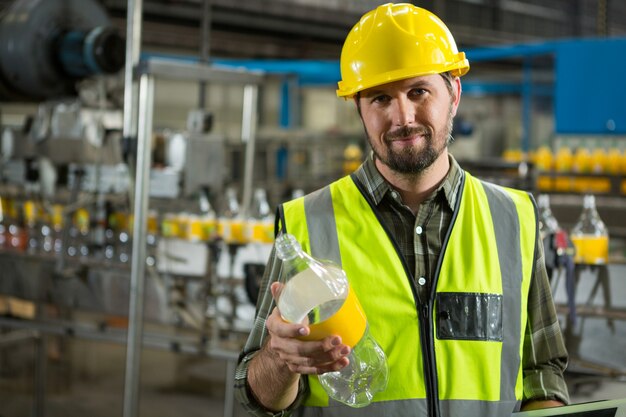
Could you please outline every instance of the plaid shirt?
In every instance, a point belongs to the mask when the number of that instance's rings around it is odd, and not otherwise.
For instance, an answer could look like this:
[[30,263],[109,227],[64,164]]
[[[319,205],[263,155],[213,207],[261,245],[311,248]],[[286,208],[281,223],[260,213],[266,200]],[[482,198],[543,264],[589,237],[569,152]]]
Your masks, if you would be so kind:
[[[419,280],[425,279],[427,284],[415,286],[422,291],[418,294],[423,301],[427,297],[430,279],[434,274],[444,239],[456,206],[463,173],[457,162],[450,155],[450,170],[442,183],[420,206],[416,215],[403,203],[400,194],[379,174],[371,155],[355,173],[359,181],[364,185],[381,214],[382,220],[392,233],[407,264],[415,267],[413,276]],[[538,237],[535,271],[528,297],[528,320],[523,343],[523,350],[524,400],[556,399],[566,403],[570,400],[563,375],[567,362],[567,353],[554,307],[543,255],[542,241]],[[306,393],[305,378],[301,378],[300,388],[297,399],[288,410],[273,414],[257,403],[247,387],[246,380],[248,363],[263,344],[267,335],[264,322],[274,306],[268,283],[278,280],[280,273],[280,261],[272,253],[266,269],[257,306],[257,314],[252,331],[241,355],[235,378],[236,397],[249,412],[257,416],[286,415],[301,403]]]

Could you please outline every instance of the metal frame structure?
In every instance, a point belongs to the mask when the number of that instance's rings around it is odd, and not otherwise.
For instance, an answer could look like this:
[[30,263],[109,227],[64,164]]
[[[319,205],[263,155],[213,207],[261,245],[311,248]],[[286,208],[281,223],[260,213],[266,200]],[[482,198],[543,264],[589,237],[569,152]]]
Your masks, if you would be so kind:
[[[244,169],[243,210],[246,211],[250,204],[252,188],[253,160],[257,119],[258,87],[263,81],[263,74],[242,69],[222,69],[200,64],[187,63],[161,59],[150,59],[141,63],[137,69],[139,84],[139,100],[134,212],[134,237],[132,251],[129,316],[124,403],[124,417],[133,417],[137,415],[141,350],[143,338],[143,301],[144,297],[146,246],[146,224],[147,220],[151,139],[153,127],[153,116],[155,83],[157,79],[164,78],[186,81],[229,83],[244,84],[244,91],[242,121],[242,139],[246,144],[246,163]],[[233,411],[233,391],[235,358],[227,355],[221,355],[228,359],[224,416],[231,416]]]

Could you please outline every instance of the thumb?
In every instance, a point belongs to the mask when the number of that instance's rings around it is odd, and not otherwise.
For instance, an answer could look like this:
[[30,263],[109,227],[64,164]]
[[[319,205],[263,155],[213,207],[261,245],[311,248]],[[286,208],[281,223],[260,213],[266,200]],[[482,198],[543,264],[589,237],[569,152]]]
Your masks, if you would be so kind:
[[276,302],[277,302],[284,287],[284,284],[277,282],[275,282],[271,284],[270,289],[273,297]]

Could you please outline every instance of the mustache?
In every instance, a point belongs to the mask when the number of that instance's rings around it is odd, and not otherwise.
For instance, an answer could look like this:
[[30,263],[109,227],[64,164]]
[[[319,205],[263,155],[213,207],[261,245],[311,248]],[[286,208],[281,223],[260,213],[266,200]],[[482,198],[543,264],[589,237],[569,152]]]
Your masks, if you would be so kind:
[[415,135],[422,135],[430,138],[430,132],[428,128],[422,127],[415,127],[405,126],[398,129],[389,132],[384,135],[384,139],[388,142],[393,140],[400,139]]

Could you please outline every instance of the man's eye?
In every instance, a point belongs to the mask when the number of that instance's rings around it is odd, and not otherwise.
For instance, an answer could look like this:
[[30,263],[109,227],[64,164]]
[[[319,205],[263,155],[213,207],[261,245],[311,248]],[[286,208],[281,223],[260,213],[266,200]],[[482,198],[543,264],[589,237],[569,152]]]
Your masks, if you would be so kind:
[[390,98],[386,95],[379,95],[372,98],[372,100],[373,103],[378,103],[382,104],[388,102]]
[[426,93],[427,92],[425,89],[419,88],[413,88],[415,89],[411,89],[409,93],[410,96],[420,96]]

